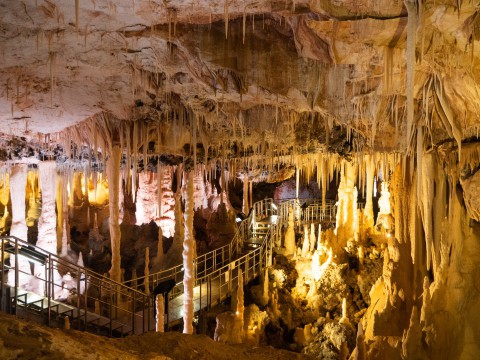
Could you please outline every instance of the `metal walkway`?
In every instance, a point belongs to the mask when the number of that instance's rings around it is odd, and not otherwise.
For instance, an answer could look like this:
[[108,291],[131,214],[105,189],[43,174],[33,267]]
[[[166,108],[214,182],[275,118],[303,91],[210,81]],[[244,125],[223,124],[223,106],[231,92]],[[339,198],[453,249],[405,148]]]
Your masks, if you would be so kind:
[[[3,244],[1,248],[1,265],[0,310],[41,321],[53,326],[63,326],[65,316],[69,316],[71,327],[110,336],[123,336],[131,334],[138,334],[154,329],[155,325],[153,313],[153,296],[145,294],[145,277],[134,280],[142,291],[133,288],[134,282],[130,281],[120,284],[90,270],[67,261],[14,237],[0,237]],[[263,273],[265,268],[272,264],[273,249],[281,238],[282,227],[288,222],[288,208],[293,201],[283,202],[279,209],[271,198],[255,203],[249,217],[241,222],[233,239],[229,244],[195,258],[194,311],[207,310],[230,296],[238,283],[238,275],[241,268],[245,284]],[[169,295],[169,304],[166,327],[180,322],[183,316],[183,264],[149,275],[149,289],[153,289],[162,282],[174,280],[175,284]],[[335,205],[307,207],[301,208],[297,199],[293,203],[300,219],[310,222],[317,221],[335,221]],[[25,279],[35,284],[35,291],[25,291]],[[64,280],[66,273],[72,279],[67,285]]]
[[89,331],[110,336],[121,336],[148,331],[151,323],[150,297],[142,293],[85,268],[72,263],[15,237],[0,237],[1,244],[0,309],[6,312],[40,321],[52,326],[63,326],[67,315],[72,328]]

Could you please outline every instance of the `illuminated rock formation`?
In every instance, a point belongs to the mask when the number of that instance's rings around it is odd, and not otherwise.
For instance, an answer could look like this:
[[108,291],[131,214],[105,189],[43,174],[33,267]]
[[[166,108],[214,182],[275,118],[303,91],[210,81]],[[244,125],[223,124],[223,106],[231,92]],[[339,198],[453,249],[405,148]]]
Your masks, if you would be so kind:
[[183,280],[184,284],[183,318],[184,326],[183,332],[187,334],[192,334],[193,332],[194,295],[194,254],[195,240],[193,231],[194,201],[194,176],[192,170],[186,174],[186,193],[184,218],[185,230],[185,237],[183,241],[183,258],[184,276]]

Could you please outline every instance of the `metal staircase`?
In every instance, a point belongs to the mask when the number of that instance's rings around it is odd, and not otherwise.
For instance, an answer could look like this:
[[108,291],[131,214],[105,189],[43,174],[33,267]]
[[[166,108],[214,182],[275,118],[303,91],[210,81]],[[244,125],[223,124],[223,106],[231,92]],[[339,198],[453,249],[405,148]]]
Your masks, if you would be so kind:
[[[9,313],[40,321],[52,326],[63,326],[67,315],[72,328],[110,336],[123,336],[142,333],[153,328],[153,322],[151,308],[151,297],[85,268],[72,263],[15,237],[0,237],[1,244],[1,268],[0,309]],[[65,274],[71,281],[65,282]]]

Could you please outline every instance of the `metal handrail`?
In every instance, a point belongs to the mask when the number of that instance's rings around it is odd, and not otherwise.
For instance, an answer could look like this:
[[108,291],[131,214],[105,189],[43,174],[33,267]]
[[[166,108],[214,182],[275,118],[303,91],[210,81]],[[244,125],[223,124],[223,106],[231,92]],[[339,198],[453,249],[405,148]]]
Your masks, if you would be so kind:
[[[93,324],[93,319],[103,319],[103,327],[111,337],[114,331],[121,328],[121,335],[146,332],[152,328],[150,316],[151,301],[150,297],[139,291],[135,290],[95,272],[68,261],[13,236],[0,236],[1,246],[1,267],[3,277],[7,269],[14,272],[13,296],[12,301],[14,313],[18,311],[20,286],[19,282],[20,276],[35,276],[19,268],[22,261],[38,261],[45,271],[36,273],[35,277],[37,281],[43,284],[43,294],[36,294],[44,297],[35,301],[41,304],[40,310],[44,312],[45,319],[48,325],[55,320],[54,315],[61,316],[65,313],[75,314],[73,321],[79,329],[88,330],[89,324]],[[65,303],[54,296],[65,289],[70,292],[75,303]],[[66,274],[70,273],[72,279],[76,280],[76,286],[66,289],[60,273]],[[14,266],[5,265],[6,253],[13,255],[15,259]],[[1,296],[0,301],[4,301],[5,279],[2,278]],[[95,307],[100,308],[101,314],[95,314]],[[60,314],[59,310],[61,306],[65,311]],[[29,295],[25,295],[25,304]],[[0,304],[1,308],[4,309],[4,304]],[[29,310],[27,305],[24,310]]]
[[[194,293],[195,313],[203,309],[207,309],[217,304],[230,296],[238,281],[239,268],[243,274],[245,284],[260,275],[265,267],[271,265],[272,259],[274,236],[276,233],[275,222],[270,227],[260,247],[253,250],[234,260],[230,263],[223,266],[210,273],[196,279],[196,285],[200,289]],[[176,307],[171,307],[169,311],[174,313],[183,304]]]
[[[252,210],[247,218],[240,223],[235,234],[230,243],[199,256],[194,259],[195,275],[195,280],[215,271],[219,268],[229,263],[237,257],[243,245],[244,240],[250,238],[255,222],[277,213],[276,206],[273,199],[268,198],[255,203]],[[183,284],[183,263],[176,266],[150,274],[148,283],[150,287],[155,288],[156,285],[166,280],[174,279],[177,284],[170,294],[172,298],[183,294],[183,287],[179,285]],[[123,282],[128,286],[133,286],[134,281],[141,284],[145,284],[145,276]],[[195,286],[199,284],[196,280]]]

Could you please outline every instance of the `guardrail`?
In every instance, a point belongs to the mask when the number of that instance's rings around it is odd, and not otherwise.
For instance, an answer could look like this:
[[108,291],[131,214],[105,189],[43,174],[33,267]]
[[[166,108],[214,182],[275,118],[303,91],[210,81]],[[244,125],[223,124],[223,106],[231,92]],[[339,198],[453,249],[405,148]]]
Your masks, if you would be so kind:
[[284,224],[288,222],[289,208],[294,210],[295,218],[298,221],[310,222],[321,221],[325,221],[334,222],[336,215],[336,203],[332,200],[326,200],[324,205],[320,199],[306,198],[308,199],[289,199],[282,202],[280,207],[279,218],[280,223]]
[[[20,309],[29,312],[34,312],[42,317],[48,326],[55,321],[68,315],[73,326],[81,330],[90,330],[94,328],[108,334],[124,336],[130,334],[146,332],[152,328],[151,309],[150,297],[142,293],[85,268],[79,266],[13,236],[0,236],[1,246],[1,269],[0,308],[5,309],[17,314]],[[43,294],[37,294],[21,289],[20,278],[31,279],[36,283],[42,284],[36,288],[43,289]],[[67,288],[63,278],[60,274],[70,274],[72,281],[75,285]],[[69,302],[62,301],[56,294],[63,293],[66,289],[71,298]],[[22,266],[22,262],[35,263],[36,270],[34,275],[22,268],[30,270],[30,266]],[[37,266],[42,267],[39,272]],[[12,281],[6,281],[9,277]]]
[[[254,204],[253,208],[249,216],[240,223],[234,236],[231,242],[226,245],[199,256],[194,260],[195,278],[194,286],[199,288],[202,293],[205,293],[207,284],[212,285],[212,281],[222,274],[226,279],[231,275],[235,278],[235,273],[225,275],[227,266],[235,267],[236,262],[246,258],[248,259],[247,263],[253,260],[247,256],[258,256],[256,255],[248,255],[260,251],[263,247],[263,241],[261,246],[254,250],[242,256],[241,251],[244,241],[252,237],[254,227],[256,222],[277,214],[277,206],[272,199],[265,199]],[[177,283],[169,293],[169,302],[182,296],[184,292],[183,281],[183,263],[171,268],[150,274],[148,283],[150,288],[153,289],[160,283],[172,279]],[[124,282],[125,285],[132,286],[136,281],[140,287],[145,285],[145,276],[141,277]],[[220,292],[224,295],[225,283],[219,282]],[[247,265],[244,270],[251,270]],[[271,232],[269,232],[269,237],[272,237]],[[245,280],[251,280],[247,276]]]
[[[272,262],[274,237],[276,233],[275,224],[272,224],[263,241],[261,246],[228,263],[201,277],[196,277],[196,291],[194,291],[194,312],[209,308],[221,302],[230,296],[238,281],[239,271],[241,268],[245,284],[261,274],[266,266],[270,266]],[[169,314],[168,318],[173,319],[175,315],[181,313],[181,308],[183,305],[183,297],[170,298]],[[175,299],[179,300],[175,304]]]

